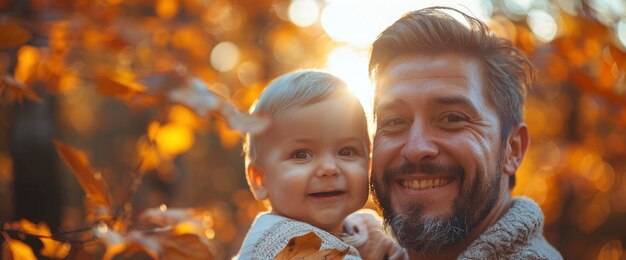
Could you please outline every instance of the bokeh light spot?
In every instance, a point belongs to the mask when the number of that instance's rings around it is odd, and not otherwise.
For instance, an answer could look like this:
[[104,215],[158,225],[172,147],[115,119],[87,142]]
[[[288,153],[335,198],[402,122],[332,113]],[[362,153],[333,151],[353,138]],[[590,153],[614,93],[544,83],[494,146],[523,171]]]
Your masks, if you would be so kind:
[[548,42],[553,40],[557,33],[558,27],[556,22],[554,18],[550,14],[543,10],[533,9],[528,14],[528,22],[529,26],[538,39],[544,42]]
[[623,248],[622,244],[620,240],[610,240],[603,245],[598,255],[597,259],[601,260],[608,259],[619,259],[622,257],[623,253]]
[[306,27],[314,24],[317,20],[319,12],[319,7],[317,3],[313,0],[293,0],[289,6],[288,11],[288,15],[290,20],[295,24],[301,27]]
[[513,14],[518,15],[523,15],[527,13],[531,7],[533,2],[533,0],[511,0],[507,1],[503,1],[505,10]]
[[221,72],[226,72],[232,69],[236,66],[239,61],[240,52],[237,46],[230,42],[221,42],[212,49],[210,56],[210,61],[212,66],[217,70]]

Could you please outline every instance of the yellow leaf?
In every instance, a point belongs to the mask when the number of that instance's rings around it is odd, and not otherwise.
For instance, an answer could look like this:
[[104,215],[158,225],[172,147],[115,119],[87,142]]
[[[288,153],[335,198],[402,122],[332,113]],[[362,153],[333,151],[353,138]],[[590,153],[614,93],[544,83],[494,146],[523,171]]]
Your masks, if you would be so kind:
[[27,42],[32,38],[32,33],[20,26],[14,22],[2,22],[0,25],[0,49],[14,48]]
[[8,249],[10,250],[11,254],[13,260],[26,260],[37,259],[34,254],[30,246],[18,240],[12,239],[7,236],[5,236],[6,241],[8,245]]
[[103,258],[104,260],[108,260],[112,259],[117,255],[127,250],[127,245],[124,243],[119,243],[121,244],[109,245],[107,246]]
[[11,228],[20,230],[27,233],[39,236],[46,236],[39,238],[43,245],[41,252],[42,255],[53,258],[65,258],[69,253],[70,245],[50,238],[44,238],[51,236],[51,232],[49,228],[45,223],[41,223],[37,225],[25,219],[21,219],[21,220],[14,222],[8,224]]
[[86,156],[83,152],[66,145],[56,140],[52,140],[58,152],[71,169],[85,193],[88,200],[103,208],[107,213],[111,214],[111,204],[106,185],[100,174],[93,171]]
[[[161,163],[161,157],[158,152],[156,147],[146,138],[140,138],[137,143],[137,148],[139,160],[141,161],[140,170],[141,173],[154,169]],[[148,134],[151,138],[155,138],[159,126],[157,122],[152,122],[149,127]]]
[[47,238],[40,238],[40,239],[44,246],[41,250],[41,254],[48,257],[57,259],[61,259],[66,258],[69,253],[71,246],[70,244]]
[[322,240],[313,232],[308,233],[291,239],[290,240],[287,245],[276,255],[275,259],[340,259],[348,253],[349,247],[342,251],[334,249],[329,249],[320,251]]

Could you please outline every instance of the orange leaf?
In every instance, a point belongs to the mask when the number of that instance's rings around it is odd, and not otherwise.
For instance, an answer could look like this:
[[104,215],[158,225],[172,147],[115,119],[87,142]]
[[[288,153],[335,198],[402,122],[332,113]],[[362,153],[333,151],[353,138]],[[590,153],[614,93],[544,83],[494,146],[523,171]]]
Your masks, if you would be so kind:
[[169,235],[160,237],[160,240],[163,247],[163,252],[162,259],[213,259],[212,253],[211,253],[207,239],[202,236],[187,234],[179,235],[173,236]]
[[304,235],[292,238],[284,248],[277,254],[276,259],[287,259],[302,258],[315,253],[319,251],[322,241],[314,232],[310,232]]
[[82,152],[64,144],[56,140],[53,140],[57,150],[61,156],[71,169],[85,193],[88,200],[103,208],[109,215],[111,212],[111,204],[106,185],[100,174],[93,171],[90,166],[86,155]]
[[34,90],[20,81],[7,74],[0,76],[0,105],[7,105],[16,102],[20,104],[23,102],[24,98],[27,98],[33,101],[41,103],[43,101],[37,94]]
[[45,256],[58,259],[65,258],[69,253],[70,245],[50,238],[44,238],[51,236],[51,232],[48,226],[44,223],[35,224],[25,219],[21,219],[21,220],[10,223],[4,225],[12,229],[20,230],[27,233],[39,236],[44,236],[39,238],[43,245],[43,247],[41,250],[41,254]]
[[138,94],[140,94],[146,91],[146,87],[145,86],[130,79],[119,76],[110,78],[108,77],[97,77],[97,91],[101,94],[105,96],[110,96],[118,98],[124,100],[129,100],[133,98]]
[[[21,260],[26,260],[37,259],[34,254],[30,246],[18,240],[12,239],[7,236],[4,236],[8,246],[3,248],[3,257],[6,259]],[[9,253],[4,252],[8,248]]]
[[332,249],[320,250],[322,240],[313,232],[308,233],[291,239],[290,240],[287,245],[276,255],[275,259],[340,259],[348,253],[349,247],[342,251]]
[[32,38],[32,33],[20,26],[14,22],[2,22],[0,25],[0,49],[14,48],[27,42]]

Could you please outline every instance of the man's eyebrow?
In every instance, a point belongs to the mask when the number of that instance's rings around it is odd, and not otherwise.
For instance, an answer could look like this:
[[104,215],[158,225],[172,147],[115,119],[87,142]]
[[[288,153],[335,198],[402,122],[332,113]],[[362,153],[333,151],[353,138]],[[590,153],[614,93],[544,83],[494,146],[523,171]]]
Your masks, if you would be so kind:
[[446,96],[444,97],[440,97],[436,98],[435,102],[439,104],[446,105],[461,105],[467,107],[472,110],[473,113],[477,114],[479,111],[478,107],[466,97],[462,96]]
[[394,99],[381,101],[376,106],[375,112],[377,113],[380,111],[393,110],[395,109],[404,103],[404,101],[398,98]]

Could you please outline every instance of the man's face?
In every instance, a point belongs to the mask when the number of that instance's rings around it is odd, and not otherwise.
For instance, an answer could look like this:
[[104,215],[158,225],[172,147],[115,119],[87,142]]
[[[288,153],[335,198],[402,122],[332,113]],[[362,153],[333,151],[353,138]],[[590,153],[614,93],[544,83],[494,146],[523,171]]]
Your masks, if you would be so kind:
[[349,214],[364,206],[368,196],[368,177],[369,155],[367,140],[368,136],[364,117],[360,106],[356,100],[342,96],[337,96],[312,104],[294,107],[278,113],[274,118],[274,123],[259,144],[259,154],[256,166],[258,172],[262,174],[263,187],[267,192],[267,197],[272,205],[272,212],[284,216],[309,223],[330,232],[341,233],[343,221]]
[[392,61],[383,73],[377,97],[376,118],[377,129],[374,139],[372,173],[372,183],[375,199],[383,211],[386,225],[390,228],[400,244],[410,249],[428,251],[435,251],[458,244],[499,203],[503,203],[500,196],[507,190],[501,188],[502,152],[499,131],[501,126],[498,115],[488,98],[483,70],[478,60],[457,54],[443,54],[434,56],[410,56],[400,57]]

